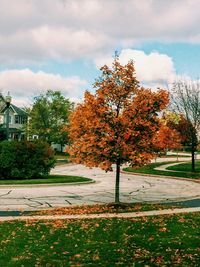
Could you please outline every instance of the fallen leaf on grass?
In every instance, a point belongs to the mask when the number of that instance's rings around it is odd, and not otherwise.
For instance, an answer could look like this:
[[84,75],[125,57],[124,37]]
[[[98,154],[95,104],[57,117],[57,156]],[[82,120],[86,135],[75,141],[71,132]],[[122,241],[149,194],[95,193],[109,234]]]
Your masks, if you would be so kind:
[[65,252],[62,252],[62,254],[66,255],[71,253],[67,251],[63,251]]
[[25,256],[24,256],[20,255],[22,256],[17,256],[12,258],[12,261],[16,261],[20,260],[29,259],[29,257]]
[[184,223],[185,221],[185,219],[183,218],[181,218],[177,221],[180,222]]
[[113,244],[117,244],[117,242],[115,241],[113,241],[109,243]]
[[119,252],[124,253],[125,250],[123,249],[117,249],[116,252]]
[[158,230],[161,232],[167,232],[169,230],[165,227],[161,228]]
[[98,254],[97,254],[93,256],[93,260],[96,261],[98,261],[100,258]]
[[76,254],[75,253],[74,258],[80,258],[81,256],[81,254]]
[[152,236],[150,237],[149,237],[148,241],[151,241],[155,239],[156,238]]
[[163,259],[163,256],[158,256],[154,258],[150,261],[157,263],[162,263]]
[[181,262],[182,261],[180,256],[171,256],[171,258],[172,262],[180,264]]

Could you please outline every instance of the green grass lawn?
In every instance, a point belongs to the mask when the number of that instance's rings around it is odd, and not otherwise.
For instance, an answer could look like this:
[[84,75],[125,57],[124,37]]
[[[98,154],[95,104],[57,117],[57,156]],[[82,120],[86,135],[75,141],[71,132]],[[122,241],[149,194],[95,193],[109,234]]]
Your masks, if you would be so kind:
[[90,182],[93,180],[88,178],[76,176],[58,175],[48,175],[48,176],[41,178],[17,180],[0,180],[0,185],[13,184],[18,184],[16,185],[25,184],[41,184],[58,183],[73,183],[86,182]]
[[70,163],[68,159],[57,159],[56,161],[56,165],[61,165],[65,164]]
[[[182,163],[174,166],[168,167],[167,166],[167,170],[174,170],[184,172],[191,172],[192,170],[191,162],[184,162],[186,163]],[[195,164],[195,172],[200,174],[200,161],[196,161]]]
[[54,156],[56,160],[56,165],[61,165],[66,164],[70,162],[69,159],[69,155],[64,153],[59,153]]
[[[152,163],[144,166],[140,168],[138,168],[128,167],[123,169],[124,171],[137,173],[148,174],[158,175],[165,176],[169,176],[187,178],[191,178],[196,179],[200,178],[200,173],[193,173],[185,171],[180,172],[176,172],[166,171],[155,170],[154,168],[158,167],[159,166],[172,163],[177,163],[175,162],[161,162],[157,163]],[[188,164],[192,164],[190,163],[185,163]],[[175,167],[179,166],[177,165],[178,166],[173,166]],[[169,168],[172,169],[172,167]]]
[[64,160],[69,158],[69,154],[65,153],[56,153],[54,156],[56,160],[59,159],[63,159]]
[[200,244],[199,235],[200,213],[193,213],[193,214],[147,217],[128,219],[109,219],[63,220],[49,221],[1,222],[0,225],[0,256],[0,266],[58,266],[95,266],[102,266],[106,267],[119,266],[129,267],[136,266],[199,266],[200,260]]

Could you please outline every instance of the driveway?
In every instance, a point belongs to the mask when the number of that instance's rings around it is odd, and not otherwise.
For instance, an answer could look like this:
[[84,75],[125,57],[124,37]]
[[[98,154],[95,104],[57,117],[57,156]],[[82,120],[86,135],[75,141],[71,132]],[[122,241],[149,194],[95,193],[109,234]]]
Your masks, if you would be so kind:
[[[60,207],[72,205],[83,204],[106,203],[114,201],[115,172],[110,172],[106,173],[98,168],[89,169],[81,165],[61,165],[52,170],[52,174],[63,174],[84,176],[94,179],[95,183],[76,185],[62,185],[18,186],[0,186],[0,210],[35,210],[44,209],[52,207]],[[138,202],[170,202],[200,198],[200,184],[194,182],[170,179],[127,174],[121,174],[120,195],[120,201],[131,203]]]

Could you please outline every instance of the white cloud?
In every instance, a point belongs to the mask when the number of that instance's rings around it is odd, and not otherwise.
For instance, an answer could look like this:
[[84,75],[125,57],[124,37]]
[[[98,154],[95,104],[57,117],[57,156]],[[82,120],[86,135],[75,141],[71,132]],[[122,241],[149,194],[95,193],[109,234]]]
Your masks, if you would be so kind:
[[78,99],[82,98],[87,83],[85,80],[81,80],[78,76],[66,77],[62,77],[61,75],[57,74],[46,73],[41,71],[37,72],[34,72],[28,69],[21,70],[9,70],[0,72],[0,88],[3,94],[6,94],[8,90],[13,98],[14,104],[20,105],[25,105],[28,103],[32,104],[33,97],[50,89],[53,90],[60,90],[66,97],[74,99]]
[[89,57],[88,53],[92,54],[102,48],[106,43],[106,39],[103,34],[96,33],[92,33],[86,30],[73,30],[68,28],[60,27],[58,28],[54,27],[44,26],[38,29],[34,29],[32,32],[32,38],[37,46],[42,50],[44,55],[46,54],[47,57],[59,59],[71,59],[76,58]]
[[41,27],[32,29],[25,32],[21,31],[7,35],[0,35],[0,59],[2,63],[7,64],[12,64],[16,62],[22,64],[30,63],[43,62],[50,59],[53,60],[69,61],[70,60],[80,58],[91,58],[94,54],[103,49],[107,43],[106,38],[103,34],[95,33],[88,32],[87,30],[73,30],[69,28],[61,27],[50,27],[46,25]]
[[200,8],[200,0],[182,0],[180,5],[180,0],[167,1],[149,0],[128,0],[124,1],[118,0],[56,0],[52,1],[46,0],[20,0],[16,1],[10,0],[0,0],[0,59],[2,64],[35,62],[39,62],[51,59],[57,59],[68,60],[80,58],[90,59],[99,54],[106,53],[111,54],[116,47],[128,48],[140,43],[147,41],[188,42],[200,44],[199,26],[200,22],[199,10]]
[[[144,51],[128,49],[123,49],[120,54],[119,57],[121,64],[126,64],[129,60],[133,60],[135,68],[136,74],[137,79],[141,82],[147,84],[165,84],[172,81],[174,79],[175,73],[174,65],[172,60],[173,59],[168,56],[164,54],[161,54],[157,52],[152,52],[148,55],[143,52]],[[98,68],[106,64],[110,66],[111,66],[113,60],[114,59],[108,56],[109,57],[101,57],[96,59],[95,63]]]

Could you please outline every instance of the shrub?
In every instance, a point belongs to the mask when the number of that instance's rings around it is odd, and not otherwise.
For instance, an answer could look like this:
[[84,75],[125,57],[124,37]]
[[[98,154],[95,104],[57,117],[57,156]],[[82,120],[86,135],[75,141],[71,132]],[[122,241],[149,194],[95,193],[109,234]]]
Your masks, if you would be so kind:
[[39,141],[30,142],[28,141],[19,141],[21,142],[13,141],[4,141],[0,143],[0,179],[27,179],[41,177],[49,174],[51,168],[53,168],[55,164],[54,153],[51,147],[47,143]]

